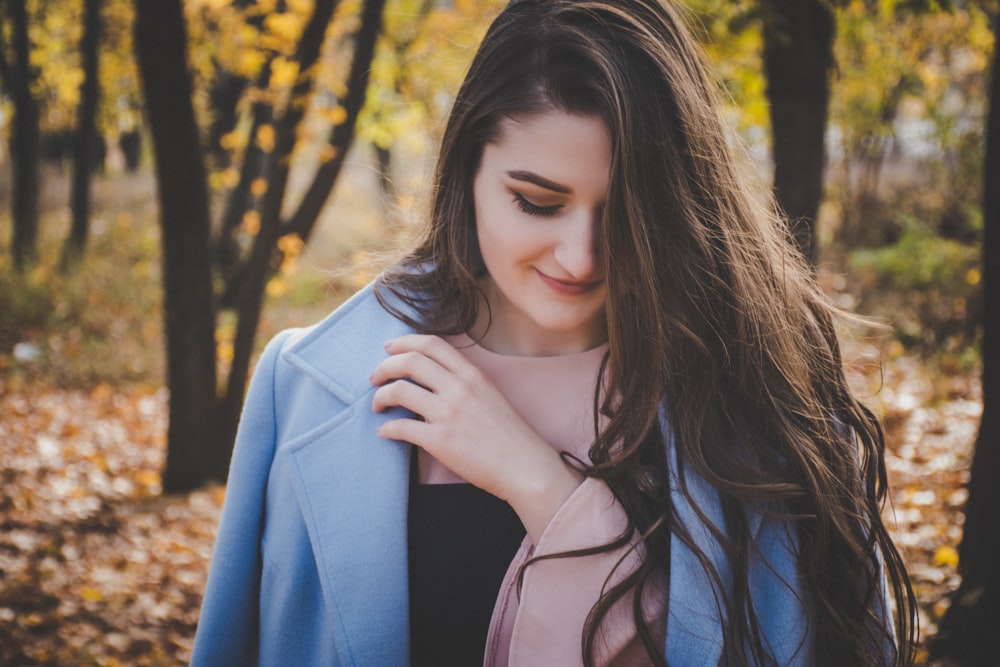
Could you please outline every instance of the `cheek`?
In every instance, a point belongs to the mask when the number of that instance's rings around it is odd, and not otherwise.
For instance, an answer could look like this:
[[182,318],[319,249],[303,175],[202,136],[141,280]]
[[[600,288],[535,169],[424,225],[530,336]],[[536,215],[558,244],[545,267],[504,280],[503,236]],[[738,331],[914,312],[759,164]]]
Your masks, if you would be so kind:
[[495,226],[485,225],[480,227],[480,253],[486,263],[498,271],[511,270],[516,270],[529,264],[539,257],[541,244],[528,233],[518,229],[515,224]]
[[488,269],[493,273],[505,271],[512,259],[511,254],[512,254],[506,246],[505,240],[502,236],[495,234],[493,229],[489,225],[479,226],[480,254]]
[[496,207],[477,207],[477,220],[476,227],[481,256],[487,261],[505,261],[508,256],[512,254],[517,243],[517,234],[514,223],[497,214]]

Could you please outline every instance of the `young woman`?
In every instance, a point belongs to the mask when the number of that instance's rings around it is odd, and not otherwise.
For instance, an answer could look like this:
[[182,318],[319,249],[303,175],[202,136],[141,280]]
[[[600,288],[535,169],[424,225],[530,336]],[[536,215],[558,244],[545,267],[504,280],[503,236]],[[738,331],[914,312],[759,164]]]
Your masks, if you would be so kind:
[[879,514],[886,489],[882,432],[876,419],[847,390],[829,306],[786,238],[784,222],[740,173],[716,111],[713,87],[675,11],[656,0],[521,0],[510,3],[489,29],[454,104],[441,149],[428,232],[410,256],[313,328],[279,334],[261,357],[244,409],[192,664],[397,665],[893,665],[909,663],[916,614],[905,571]]

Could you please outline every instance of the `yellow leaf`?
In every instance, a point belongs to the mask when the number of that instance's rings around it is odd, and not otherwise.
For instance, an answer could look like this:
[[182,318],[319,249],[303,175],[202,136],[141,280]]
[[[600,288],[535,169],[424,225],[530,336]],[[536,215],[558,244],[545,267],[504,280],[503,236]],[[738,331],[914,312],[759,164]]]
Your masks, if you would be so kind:
[[275,130],[273,126],[269,124],[265,124],[258,127],[256,134],[256,141],[261,150],[266,153],[269,153],[273,151],[275,146]]
[[341,105],[337,105],[333,107],[324,109],[323,114],[324,118],[329,121],[333,125],[339,125],[346,121],[348,115],[346,109]]
[[981,273],[978,269],[972,268],[966,274],[966,281],[970,286],[974,286],[978,285],[981,281]]
[[99,590],[92,588],[85,588],[80,589],[80,595],[86,600],[92,602],[101,602],[104,598],[103,593]]
[[314,4],[313,0],[287,0],[286,4],[290,11],[299,15],[309,15],[313,10]]
[[275,298],[279,298],[287,294],[289,290],[287,282],[278,276],[276,276],[267,283],[266,292],[269,297]]
[[150,487],[158,485],[161,483],[161,478],[159,473],[151,470],[141,470],[133,476],[136,482],[143,486]]
[[299,254],[304,246],[304,243],[300,237],[296,234],[293,233],[282,236],[277,243],[279,249],[284,253],[288,255],[295,255]]
[[222,173],[213,171],[209,174],[208,179],[209,185],[212,190],[220,190],[224,188],[224,179]]
[[251,184],[250,191],[255,197],[259,197],[266,193],[268,186],[268,181],[263,178],[255,178]]
[[243,232],[251,236],[256,236],[260,229],[260,217],[258,211],[250,210],[244,214],[241,224],[241,228]]
[[294,85],[298,79],[299,69],[298,63],[284,58],[278,57],[273,61],[270,82],[271,88],[285,88]]
[[221,181],[224,186],[228,188],[234,187],[238,184],[240,176],[239,171],[233,167],[229,167],[221,173]]
[[261,50],[248,48],[244,48],[239,51],[238,57],[236,63],[236,68],[239,73],[248,77],[259,71],[265,60],[265,55]]
[[280,269],[280,274],[288,276],[295,272],[298,257],[305,244],[297,234],[288,234],[280,238],[277,243],[278,247],[284,255]]
[[953,547],[949,545],[941,545],[936,550],[933,557],[933,563],[935,566],[942,567],[956,568],[958,566],[959,556],[957,550]]
[[293,44],[298,39],[302,24],[302,19],[298,16],[289,12],[270,13],[265,19],[265,26],[268,31],[279,38]]
[[220,137],[219,143],[222,148],[226,150],[234,150],[240,147],[241,144],[239,132],[234,130]]
[[234,354],[234,351],[232,341],[225,340],[219,342],[217,345],[217,355],[220,361],[227,364],[232,362]]
[[336,158],[338,153],[337,149],[329,144],[325,144],[319,149],[318,156],[320,162],[325,163],[329,162]]
[[279,269],[279,273],[284,276],[290,276],[295,273],[297,265],[297,256],[293,255],[286,255],[283,259]]

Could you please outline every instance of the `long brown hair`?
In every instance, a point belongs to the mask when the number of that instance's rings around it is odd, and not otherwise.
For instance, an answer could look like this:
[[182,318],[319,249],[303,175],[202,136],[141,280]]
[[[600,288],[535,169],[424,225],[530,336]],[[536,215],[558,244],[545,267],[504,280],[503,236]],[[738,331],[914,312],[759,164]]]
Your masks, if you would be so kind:
[[[876,418],[848,390],[834,328],[835,312],[794,250],[770,197],[745,176],[718,115],[716,95],[697,50],[675,10],[656,0],[515,0],[492,23],[457,96],[441,145],[430,222],[423,240],[398,268],[383,275],[376,289],[382,304],[422,331],[444,335],[472,329],[483,301],[477,276],[483,269],[476,238],[472,186],[484,146],[498,139],[503,119],[523,118],[552,109],[604,118],[612,140],[611,178],[599,234],[607,286],[608,356],[596,400],[608,421],[596,437],[584,473],[605,480],[629,516],[628,534],[641,536],[643,564],[618,585],[608,587],[587,618],[582,649],[585,662],[592,665],[601,622],[615,602],[631,593],[635,620],[652,663],[665,664],[662,645],[656,645],[637,601],[669,558],[671,533],[694,551],[708,570],[713,568],[671,506],[660,410],[667,414],[681,480],[688,468],[718,490],[726,525],[710,527],[731,568],[731,587],[723,603],[724,661],[728,664],[772,664],[749,593],[748,576],[753,550],[746,509],[787,521],[796,534],[800,586],[818,662],[831,665],[909,664],[916,627],[915,601],[900,557],[879,515],[886,493],[883,432]],[[898,607],[893,628],[877,600],[884,575]]]

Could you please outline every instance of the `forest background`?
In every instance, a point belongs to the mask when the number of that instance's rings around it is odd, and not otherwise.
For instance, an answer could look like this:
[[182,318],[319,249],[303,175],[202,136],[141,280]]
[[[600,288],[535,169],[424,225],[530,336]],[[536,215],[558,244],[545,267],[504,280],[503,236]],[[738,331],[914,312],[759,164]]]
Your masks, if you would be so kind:
[[[368,280],[414,237],[424,219],[436,141],[454,92],[499,0],[60,0],[0,0],[0,127],[6,149],[0,159],[0,665],[175,665],[187,661],[222,497],[231,438],[254,354],[279,329],[315,322]],[[883,320],[889,327],[843,326],[843,345],[851,384],[885,422],[891,488],[886,514],[907,560],[921,608],[920,663],[997,664],[996,574],[974,564],[999,558],[995,537],[962,543],[967,504],[978,525],[996,525],[997,506],[968,483],[976,454],[976,479],[998,486],[995,437],[984,437],[984,361],[992,360],[983,314],[996,301],[983,258],[996,230],[996,203],[989,204],[987,147],[991,65],[1000,2],[992,0],[688,0],[686,15],[719,75],[728,126],[799,224],[794,232],[831,299],[844,307]]]

